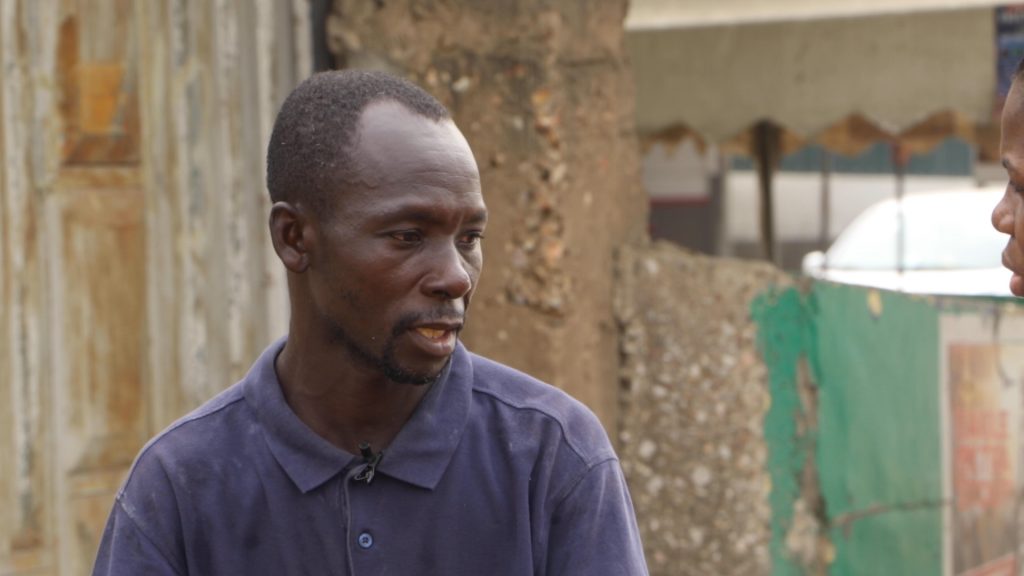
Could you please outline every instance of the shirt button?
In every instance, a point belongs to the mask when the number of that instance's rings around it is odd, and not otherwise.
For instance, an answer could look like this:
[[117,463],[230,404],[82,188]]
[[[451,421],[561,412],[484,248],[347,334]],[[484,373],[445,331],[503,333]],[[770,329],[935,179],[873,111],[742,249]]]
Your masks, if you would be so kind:
[[368,532],[362,532],[358,537],[357,541],[360,547],[364,549],[368,549],[372,547],[374,542],[372,535]]

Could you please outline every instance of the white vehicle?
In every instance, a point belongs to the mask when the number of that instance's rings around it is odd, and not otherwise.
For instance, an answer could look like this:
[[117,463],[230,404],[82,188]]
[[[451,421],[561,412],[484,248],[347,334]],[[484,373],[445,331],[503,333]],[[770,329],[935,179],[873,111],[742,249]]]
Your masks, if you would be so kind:
[[996,231],[991,224],[991,212],[1003,194],[1004,187],[991,187],[957,191],[922,193],[905,196],[902,202],[890,199],[874,204],[857,217],[837,238],[826,252],[815,251],[805,255],[802,264],[803,274],[834,282],[867,286],[916,294],[1010,296],[1009,285],[1011,273],[1001,266],[1001,254],[1010,237]]

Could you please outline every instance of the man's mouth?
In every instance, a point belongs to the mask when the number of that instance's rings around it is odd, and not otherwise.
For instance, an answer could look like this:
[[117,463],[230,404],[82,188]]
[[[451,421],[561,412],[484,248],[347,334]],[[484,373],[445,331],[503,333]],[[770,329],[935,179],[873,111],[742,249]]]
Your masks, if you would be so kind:
[[425,337],[431,340],[440,340],[447,336],[450,330],[444,329],[424,327],[418,327],[414,329]]
[[414,339],[422,350],[431,355],[440,358],[446,357],[454,352],[458,333],[461,328],[461,323],[455,322],[434,323],[412,327],[411,332],[416,335]]

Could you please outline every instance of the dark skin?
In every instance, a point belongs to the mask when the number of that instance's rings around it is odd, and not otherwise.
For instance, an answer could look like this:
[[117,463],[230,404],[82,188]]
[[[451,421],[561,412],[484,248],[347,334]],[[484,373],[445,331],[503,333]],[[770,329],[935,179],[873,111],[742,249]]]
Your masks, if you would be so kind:
[[275,365],[287,403],[304,423],[335,446],[357,455],[359,443],[369,442],[375,451],[388,447],[449,360],[482,268],[481,240],[487,218],[476,162],[466,140],[450,120],[434,121],[420,116],[389,100],[370,104],[361,116],[354,154],[360,182],[338,190],[331,215],[319,215],[301,203],[275,202],[270,214],[270,230],[275,250],[287,270],[291,307],[290,335],[286,344]]
[[992,224],[997,230],[1010,236],[1002,257],[1003,265],[1014,273],[1009,286],[1012,293],[1018,296],[1024,296],[1024,84],[1018,78],[1012,84],[1005,103],[1001,120],[1001,134],[1000,151],[1002,164],[1007,171],[1008,182],[1004,196],[994,209],[992,216]]

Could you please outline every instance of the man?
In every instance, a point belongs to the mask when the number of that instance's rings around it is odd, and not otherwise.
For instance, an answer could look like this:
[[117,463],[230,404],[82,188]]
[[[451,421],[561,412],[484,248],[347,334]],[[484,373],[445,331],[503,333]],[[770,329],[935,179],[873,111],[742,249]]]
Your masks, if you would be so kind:
[[201,575],[370,574],[408,575],[647,574],[636,525],[620,466],[598,421],[587,409],[560,391],[509,368],[469,353],[457,340],[482,267],[481,243],[487,218],[474,154],[442,105],[416,86],[381,73],[347,71],[319,74],[304,82],[286,100],[276,121],[267,156],[267,182],[273,203],[269,226],[275,250],[287,270],[292,315],[288,337],[268,347],[245,378],[160,434],[142,450],[114,504],[93,574]]
[[1002,165],[1007,171],[1009,180],[1003,197],[992,212],[992,224],[997,230],[1010,236],[1009,240],[1002,256],[1003,265],[1013,272],[1010,283],[1010,291],[1017,296],[1024,296],[1024,83],[1021,79],[1024,75],[1024,60],[1018,66],[1015,77],[1004,104],[1001,121],[1001,137],[1000,148]]

